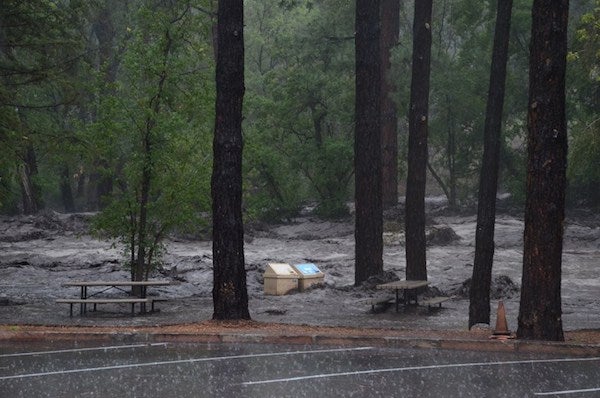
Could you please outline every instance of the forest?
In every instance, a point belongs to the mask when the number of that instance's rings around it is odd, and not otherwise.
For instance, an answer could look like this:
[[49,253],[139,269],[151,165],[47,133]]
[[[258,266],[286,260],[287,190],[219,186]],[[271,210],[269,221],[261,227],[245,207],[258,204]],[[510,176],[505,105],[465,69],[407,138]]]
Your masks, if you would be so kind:
[[[144,161],[152,164],[151,202],[152,216],[163,229],[197,224],[210,206],[209,188],[215,89],[213,35],[215,20],[215,1],[7,1],[0,14],[0,66],[2,73],[0,92],[0,207],[2,214],[31,213],[47,208],[68,212],[104,210],[109,219],[124,211],[137,198]],[[283,220],[310,204],[321,217],[330,218],[344,216],[353,191],[354,58],[354,3],[334,0],[245,1],[244,200],[245,220]],[[468,206],[475,203],[482,151],[484,115],[495,14],[494,1],[444,0],[434,2],[432,29],[428,192],[446,195],[451,206]],[[568,205],[599,206],[600,171],[596,167],[600,160],[598,23],[599,1],[575,1],[570,7],[567,94],[569,136]],[[527,72],[531,1],[514,1],[511,25],[500,168],[500,191],[509,193],[517,206],[524,201]],[[391,53],[390,83],[397,113],[399,191],[403,193],[406,174],[407,122],[411,58],[413,5],[400,1],[400,33]]]
[[[211,175],[213,171],[213,133],[221,118],[215,116],[217,48],[217,0],[161,0],[29,1],[5,0],[0,15],[0,214],[34,214],[47,209],[63,212],[98,212],[94,228],[105,236],[120,240],[130,251],[130,262],[152,264],[162,255],[161,241],[172,232],[196,233],[211,226]],[[356,166],[359,122],[355,80],[358,75],[355,50],[357,3],[341,0],[244,0],[244,99],[243,104],[242,215],[245,222],[289,220],[308,207],[324,220],[348,217],[360,171]],[[478,183],[489,170],[482,167],[486,105],[496,18],[496,1],[435,0],[428,28],[430,42],[428,124],[428,147],[426,155],[427,195],[444,195],[451,209],[473,208],[477,204]],[[568,139],[567,206],[597,208],[600,204],[600,123],[597,109],[600,102],[600,1],[594,0],[572,1],[569,9],[566,90],[566,119]],[[516,209],[526,206],[527,124],[532,0],[513,0],[509,34],[504,104],[499,154],[498,189]],[[413,51],[415,1],[404,1],[392,12],[398,28],[387,38],[384,79],[391,102],[385,105],[394,145],[383,152],[383,186],[385,207],[394,207],[412,186],[408,155]],[[131,267],[134,279],[146,277],[151,267]],[[381,13],[382,23],[390,14]]]

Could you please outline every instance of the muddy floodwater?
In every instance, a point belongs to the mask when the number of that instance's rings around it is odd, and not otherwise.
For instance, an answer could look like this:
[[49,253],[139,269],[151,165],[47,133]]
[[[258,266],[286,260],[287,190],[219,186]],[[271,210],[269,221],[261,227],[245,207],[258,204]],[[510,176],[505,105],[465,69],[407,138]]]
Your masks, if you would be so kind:
[[[394,279],[403,279],[405,271],[404,236],[401,223],[386,220],[384,238],[384,263],[385,277],[359,287],[354,287],[354,227],[352,218],[336,222],[319,220],[307,214],[284,224],[248,226],[245,236],[245,254],[251,317],[258,321],[316,325],[443,329],[465,329],[468,321],[468,293],[465,282],[472,276],[476,219],[475,215],[456,215],[440,211],[429,216],[427,230],[430,240],[427,251],[428,277],[431,283],[429,294],[457,295],[455,299],[444,304],[442,310],[430,311],[424,306],[396,312],[392,305],[373,314],[368,298],[383,296],[390,293],[375,289],[375,284]],[[57,298],[78,297],[78,288],[61,286],[66,282],[78,280],[127,280],[130,274],[123,266],[123,250],[112,242],[92,237],[88,232],[90,214],[64,214],[49,212],[39,216],[0,217],[0,322],[4,324],[161,325],[210,319],[212,315],[212,254],[210,240],[174,238],[167,241],[163,264],[151,278],[178,282],[172,286],[152,288],[149,293],[169,300],[158,303],[159,311],[148,315],[131,317],[126,308],[99,307],[99,311],[86,317],[75,316],[70,319],[68,305],[54,303]],[[562,297],[564,330],[600,328],[600,216],[588,211],[580,211],[566,220],[563,260]],[[510,329],[516,329],[522,268],[523,222],[521,217],[507,213],[498,215],[495,236],[496,247],[493,271],[492,324],[498,300],[503,299]],[[324,283],[306,291],[280,296],[265,295],[263,291],[263,272],[269,262],[313,263],[325,274]]]

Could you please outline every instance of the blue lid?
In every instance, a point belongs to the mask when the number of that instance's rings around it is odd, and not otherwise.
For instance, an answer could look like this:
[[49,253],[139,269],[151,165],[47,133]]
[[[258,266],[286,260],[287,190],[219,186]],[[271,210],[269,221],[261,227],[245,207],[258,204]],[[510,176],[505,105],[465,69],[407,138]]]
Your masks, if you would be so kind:
[[317,274],[321,272],[314,263],[306,263],[304,264],[299,264],[295,265],[295,268],[301,273],[307,275],[313,274]]

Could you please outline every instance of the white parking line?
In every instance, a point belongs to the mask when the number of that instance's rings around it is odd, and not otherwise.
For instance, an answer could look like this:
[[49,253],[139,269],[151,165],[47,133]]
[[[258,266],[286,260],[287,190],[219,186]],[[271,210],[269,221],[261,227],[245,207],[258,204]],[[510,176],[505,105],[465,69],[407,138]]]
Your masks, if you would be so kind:
[[560,395],[575,394],[591,392],[598,392],[600,391],[600,387],[596,388],[585,389],[573,390],[565,390],[559,391],[541,392],[535,393],[533,394],[537,396],[556,395]]
[[335,349],[313,350],[287,351],[281,352],[267,353],[211,357],[195,358],[180,360],[163,361],[144,363],[129,364],[100,367],[73,369],[17,375],[7,376],[0,377],[0,381],[14,379],[21,379],[37,377],[68,374],[122,369],[176,364],[204,362],[252,358],[296,355],[321,353],[344,352],[366,350],[372,349],[372,347],[359,347],[357,348],[345,348]]
[[11,357],[29,356],[44,355],[79,352],[94,351],[103,351],[123,349],[132,348],[153,347],[158,346],[166,346],[168,343],[150,343],[148,344],[125,345],[117,346],[95,347],[75,349],[54,350],[50,351],[25,352],[8,354],[1,354],[0,358]]
[[311,375],[288,378],[274,379],[244,382],[240,384],[246,386],[263,384],[287,382],[300,381],[305,380],[358,375],[384,373],[389,372],[397,372],[421,370],[427,370],[468,367],[501,366],[508,365],[527,364],[550,363],[568,362],[589,361],[599,361],[600,357],[592,358],[569,358],[530,360],[495,362],[457,363],[453,364],[431,365],[393,368],[373,369],[358,371]]

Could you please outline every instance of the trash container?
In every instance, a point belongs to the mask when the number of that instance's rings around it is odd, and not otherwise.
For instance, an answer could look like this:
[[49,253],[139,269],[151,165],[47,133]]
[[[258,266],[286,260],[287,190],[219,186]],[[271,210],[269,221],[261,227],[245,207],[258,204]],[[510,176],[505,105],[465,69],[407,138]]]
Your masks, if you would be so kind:
[[306,263],[302,264],[297,264],[292,266],[298,274],[298,283],[299,291],[305,291],[309,287],[315,284],[323,283],[324,279],[324,273],[320,271],[316,265],[312,263]]
[[264,279],[264,294],[271,295],[284,295],[293,290],[298,289],[298,274],[288,263],[269,263],[263,275]]

